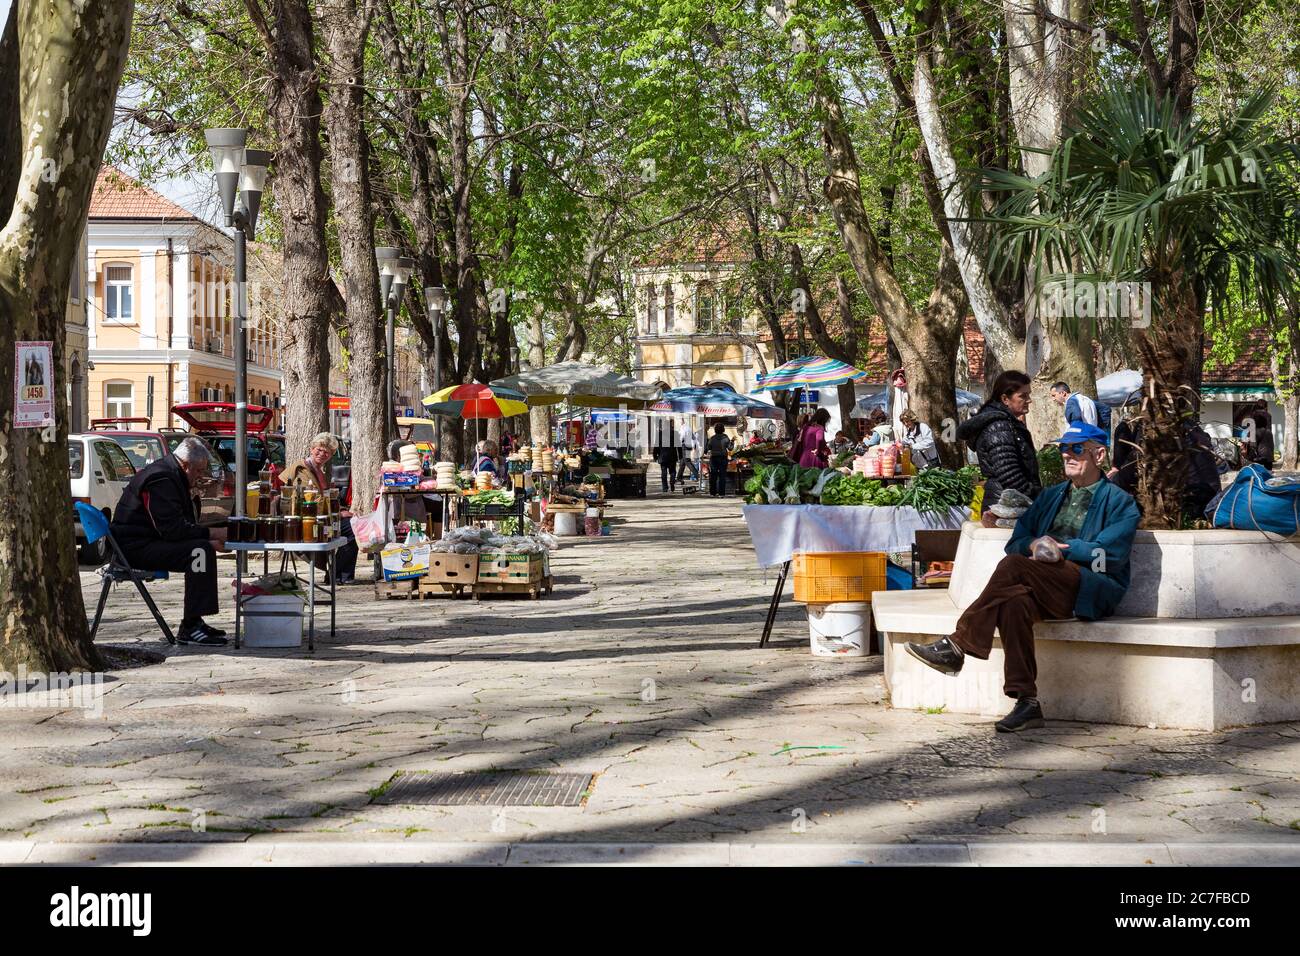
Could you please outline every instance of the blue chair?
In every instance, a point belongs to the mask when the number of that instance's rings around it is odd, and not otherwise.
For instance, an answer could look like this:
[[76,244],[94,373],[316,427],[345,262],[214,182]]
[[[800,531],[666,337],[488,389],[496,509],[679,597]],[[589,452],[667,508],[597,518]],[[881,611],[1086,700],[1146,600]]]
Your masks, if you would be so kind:
[[108,519],[99,511],[84,502],[73,502],[88,543],[93,544],[101,538],[106,538],[111,548],[109,563],[99,570],[104,582],[91,628],[90,637],[93,642],[105,606],[109,591],[113,584],[129,581],[134,583],[169,644],[176,645],[175,637],[154,602],[145,585],[146,581],[167,580],[168,572],[136,570],[131,567],[111,532]]

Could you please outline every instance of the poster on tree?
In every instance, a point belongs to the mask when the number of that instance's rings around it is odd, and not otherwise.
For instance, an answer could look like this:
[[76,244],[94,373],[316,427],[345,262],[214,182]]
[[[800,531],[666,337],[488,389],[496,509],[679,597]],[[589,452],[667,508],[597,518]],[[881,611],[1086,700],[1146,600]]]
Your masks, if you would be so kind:
[[38,342],[16,342],[15,404],[13,427],[18,428],[41,427],[54,420],[52,345],[50,341]]

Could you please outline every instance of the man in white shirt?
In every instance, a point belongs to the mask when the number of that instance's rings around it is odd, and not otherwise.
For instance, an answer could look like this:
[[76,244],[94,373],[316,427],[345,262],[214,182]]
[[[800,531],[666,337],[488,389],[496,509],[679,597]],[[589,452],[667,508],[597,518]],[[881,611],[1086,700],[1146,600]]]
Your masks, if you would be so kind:
[[688,420],[683,420],[679,430],[678,437],[681,448],[681,454],[677,479],[683,481],[688,466],[691,471],[693,480],[698,481],[700,472],[699,465],[700,444],[697,440],[697,437]]
[[1074,393],[1067,382],[1059,381],[1052,385],[1051,394],[1054,401],[1064,409],[1067,424],[1085,423],[1109,432],[1110,422],[1110,410],[1104,406],[1099,406],[1094,399],[1082,393]]

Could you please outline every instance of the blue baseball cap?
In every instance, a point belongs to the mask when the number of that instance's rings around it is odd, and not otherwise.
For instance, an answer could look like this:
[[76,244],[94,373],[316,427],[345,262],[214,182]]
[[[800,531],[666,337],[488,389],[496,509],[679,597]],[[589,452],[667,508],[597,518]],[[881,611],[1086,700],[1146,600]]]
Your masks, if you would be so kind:
[[1108,444],[1109,437],[1107,432],[1097,426],[1086,423],[1077,422],[1070,425],[1062,435],[1052,443],[1057,444],[1066,444],[1093,441],[1103,445]]

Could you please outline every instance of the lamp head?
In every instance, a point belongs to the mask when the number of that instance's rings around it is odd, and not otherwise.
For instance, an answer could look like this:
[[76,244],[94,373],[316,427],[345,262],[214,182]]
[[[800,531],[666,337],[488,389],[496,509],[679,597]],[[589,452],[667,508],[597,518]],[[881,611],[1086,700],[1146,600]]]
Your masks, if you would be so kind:
[[257,149],[245,149],[239,184],[239,190],[247,221],[247,235],[251,238],[255,230],[262,195],[273,155],[270,151]]
[[236,194],[244,161],[245,146],[247,138],[247,130],[236,128],[214,128],[205,131],[205,137],[212,159],[227,225],[233,224]]
[[424,288],[424,293],[427,307],[431,313],[436,312],[441,313],[445,307],[446,301],[446,291],[444,287],[440,286],[429,286]]
[[390,290],[395,277],[394,269],[397,261],[400,257],[400,248],[386,246],[379,246],[374,249],[380,274],[381,307],[387,308],[389,300]]
[[391,290],[394,311],[400,310],[405,288],[414,269],[414,259],[409,257],[399,257],[393,261],[392,270],[393,276]]

